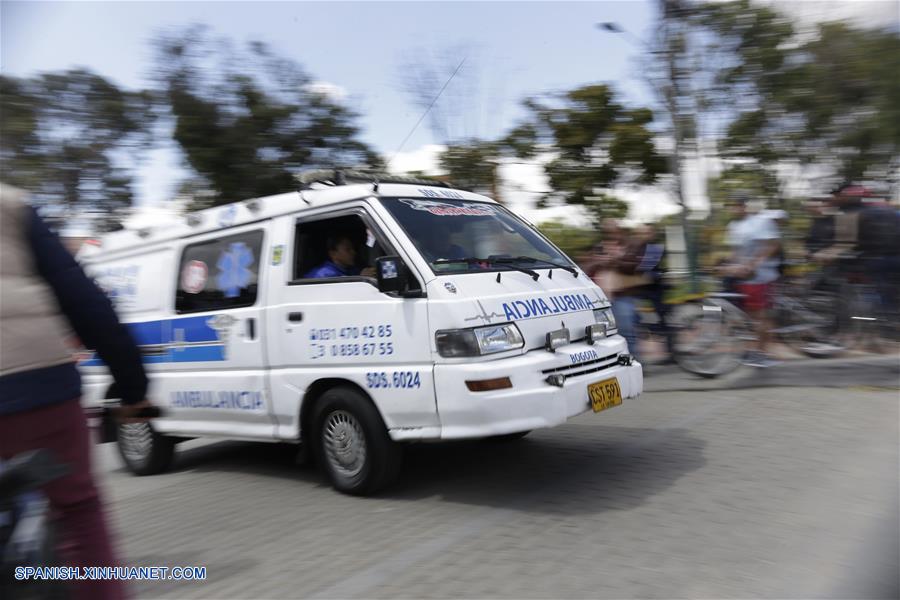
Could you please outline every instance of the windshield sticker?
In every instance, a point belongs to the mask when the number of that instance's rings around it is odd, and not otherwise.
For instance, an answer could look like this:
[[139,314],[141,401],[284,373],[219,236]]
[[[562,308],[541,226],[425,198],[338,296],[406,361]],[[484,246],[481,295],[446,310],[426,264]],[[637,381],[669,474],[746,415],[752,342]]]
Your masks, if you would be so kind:
[[184,265],[181,274],[181,287],[184,292],[191,294],[199,294],[205,287],[208,276],[208,268],[205,262],[197,260],[192,260]]
[[428,212],[436,216],[492,216],[496,214],[495,210],[489,206],[481,204],[465,204],[457,205],[436,201],[408,199],[399,200],[415,210]]
[[272,265],[274,266],[281,265],[283,257],[284,245],[275,245],[273,248],[272,261]]

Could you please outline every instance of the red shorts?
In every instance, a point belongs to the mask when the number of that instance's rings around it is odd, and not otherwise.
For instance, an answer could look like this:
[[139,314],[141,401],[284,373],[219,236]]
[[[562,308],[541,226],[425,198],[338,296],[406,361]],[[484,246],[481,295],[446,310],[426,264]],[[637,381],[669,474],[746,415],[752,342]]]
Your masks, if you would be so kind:
[[742,302],[745,310],[754,312],[764,310],[771,308],[771,297],[772,283],[744,283],[736,286],[739,293],[744,295]]

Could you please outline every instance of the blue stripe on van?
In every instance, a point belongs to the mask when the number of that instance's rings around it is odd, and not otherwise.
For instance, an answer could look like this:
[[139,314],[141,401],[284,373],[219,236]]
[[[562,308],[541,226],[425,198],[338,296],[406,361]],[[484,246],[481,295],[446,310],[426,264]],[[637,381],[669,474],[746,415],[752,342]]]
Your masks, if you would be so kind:
[[159,321],[153,321],[125,324],[133,338],[138,345],[157,345],[165,343],[169,340],[169,334],[166,326],[171,321],[161,320]]
[[[225,345],[219,342],[217,331],[208,324],[215,315],[129,323],[125,324],[138,346],[168,346],[162,354],[147,354],[142,357],[144,364],[195,362],[213,362],[225,360]],[[89,367],[106,366],[97,354],[93,353],[90,358],[79,363],[80,367]],[[211,343],[210,345],[198,346],[181,345],[195,343]]]
[[172,349],[169,353],[171,362],[196,362],[225,361],[224,345],[214,345],[212,346],[188,347],[177,349]]
[[208,323],[215,316],[201,316],[170,320],[171,330],[170,339],[174,339],[174,333],[175,329],[182,329],[184,332],[184,342],[215,342],[219,340],[217,333]]

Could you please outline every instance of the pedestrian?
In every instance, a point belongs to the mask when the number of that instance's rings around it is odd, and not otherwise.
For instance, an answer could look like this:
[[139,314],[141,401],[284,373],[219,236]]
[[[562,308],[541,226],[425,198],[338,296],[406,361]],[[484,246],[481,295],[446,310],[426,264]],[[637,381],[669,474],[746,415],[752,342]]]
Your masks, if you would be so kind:
[[586,265],[585,271],[610,299],[619,334],[625,338],[630,353],[639,359],[640,353],[637,331],[638,320],[637,305],[644,287],[650,284],[649,274],[638,271],[646,245],[646,240],[633,235],[615,220],[605,220],[601,227],[602,236],[600,245],[596,246],[593,255]]
[[665,253],[665,245],[660,237],[659,231],[654,225],[646,224],[639,227],[636,232],[638,238],[643,244],[643,251],[636,272],[646,274],[649,280],[647,284],[640,289],[640,297],[650,302],[656,314],[658,322],[658,331],[665,341],[666,357],[661,363],[673,363],[674,351],[674,334],[668,321],[669,311],[665,299],[667,288],[664,269]]
[[[120,415],[127,419],[149,405],[145,399],[147,381],[139,351],[126,328],[119,322],[109,300],[86,275],[32,207],[28,206],[23,192],[0,183],[0,369],[0,459],[6,460],[28,450],[46,449],[69,470],[66,475],[48,484],[44,491],[57,517],[63,544],[71,551],[64,559],[70,567],[117,566],[101,498],[91,471],[91,440],[80,402],[80,379],[70,351],[65,342],[71,330],[106,362],[116,383],[123,406]],[[76,599],[93,600],[123,598],[122,583],[114,580],[74,581],[72,590]]]
[[829,209],[829,198],[811,198],[806,203],[806,208],[811,220],[804,242],[807,258],[812,259],[815,254],[829,246],[834,236],[834,216]]

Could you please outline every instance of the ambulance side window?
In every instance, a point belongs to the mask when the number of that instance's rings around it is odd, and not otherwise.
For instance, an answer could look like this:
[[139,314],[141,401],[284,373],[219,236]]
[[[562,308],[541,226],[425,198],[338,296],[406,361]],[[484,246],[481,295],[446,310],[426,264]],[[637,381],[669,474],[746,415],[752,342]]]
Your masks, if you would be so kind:
[[255,230],[225,237],[209,240],[186,246],[182,253],[178,271],[178,283],[176,287],[176,313],[184,313],[226,309],[250,306],[255,303],[257,296],[259,262],[263,238],[263,230]]

